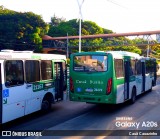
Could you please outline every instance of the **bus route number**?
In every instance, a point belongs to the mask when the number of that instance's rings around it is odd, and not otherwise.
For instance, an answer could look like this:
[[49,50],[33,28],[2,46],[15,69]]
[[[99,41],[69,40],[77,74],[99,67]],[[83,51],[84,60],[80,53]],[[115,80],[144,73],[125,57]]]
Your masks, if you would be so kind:
[[97,92],[102,92],[102,89],[100,88],[94,88],[94,91]]
[[35,92],[36,91],[43,90],[43,84],[36,84],[34,85],[33,86],[33,91]]

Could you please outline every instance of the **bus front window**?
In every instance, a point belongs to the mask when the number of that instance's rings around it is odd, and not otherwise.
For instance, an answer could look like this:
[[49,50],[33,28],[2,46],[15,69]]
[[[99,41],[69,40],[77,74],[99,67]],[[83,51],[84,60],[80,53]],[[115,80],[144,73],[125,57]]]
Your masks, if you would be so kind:
[[75,56],[74,58],[73,69],[74,71],[78,71],[81,72],[79,71],[86,72],[90,71],[93,72],[91,71],[95,72],[93,71],[100,72],[107,71],[107,56],[103,55],[88,55],[84,56]]

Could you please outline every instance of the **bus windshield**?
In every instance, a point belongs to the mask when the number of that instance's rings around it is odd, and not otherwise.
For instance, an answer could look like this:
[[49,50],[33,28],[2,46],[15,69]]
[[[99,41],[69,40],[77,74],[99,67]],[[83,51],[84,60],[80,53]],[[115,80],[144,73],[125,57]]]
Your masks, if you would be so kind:
[[89,72],[89,71],[93,72],[97,71],[95,72],[102,72],[107,71],[107,56],[105,55],[84,55],[86,56],[82,55],[84,56],[74,56],[73,65],[73,70],[79,72]]

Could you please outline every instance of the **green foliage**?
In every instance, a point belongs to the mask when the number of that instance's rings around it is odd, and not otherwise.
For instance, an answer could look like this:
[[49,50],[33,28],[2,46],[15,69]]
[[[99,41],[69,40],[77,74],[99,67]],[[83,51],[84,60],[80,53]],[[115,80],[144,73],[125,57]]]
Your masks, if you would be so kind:
[[[60,22],[58,26],[50,26],[50,29],[48,33],[49,36],[54,36],[52,37],[58,36],[56,37],[61,36],[66,36],[67,32],[69,35],[70,36],[75,36],[79,35],[79,24],[76,19],[72,19],[74,20],[70,20],[65,22]],[[99,34],[103,34],[105,30],[105,33],[108,31],[109,33],[112,31],[104,29],[100,27],[95,23],[91,21],[85,21],[83,22],[82,23],[82,35],[88,35]]]
[[62,18],[57,17],[54,13],[54,15],[55,16],[51,17],[51,20],[50,25],[53,26],[58,26],[61,22],[65,22],[66,20],[66,19],[62,17]]
[[0,21],[3,21],[1,22],[0,23],[0,44],[1,48],[6,49],[6,48],[11,49],[16,49],[20,50],[27,49],[34,49],[40,51],[41,51],[42,47],[42,36],[44,36],[48,31],[48,26],[42,19],[42,17],[31,12],[21,13],[22,12],[17,12],[7,9],[2,6],[0,6]]
[[[109,38],[101,39],[103,38],[89,39],[82,39],[82,51],[103,51],[114,50],[118,50],[134,52],[140,54],[141,54],[141,50],[138,47],[134,46],[134,41],[133,43],[130,39],[123,37],[120,37],[116,38]],[[50,31],[49,29],[48,35],[54,37],[62,36],[66,36],[68,32],[69,37],[70,36],[78,36],[79,34],[79,24],[76,19],[75,19],[64,22],[64,21],[59,23],[57,26],[50,26]],[[109,34],[114,32],[111,30],[106,29],[102,28],[95,23],[96,22],[88,21],[83,21],[82,24],[82,36],[85,35],[104,34]],[[69,40],[69,46],[73,46],[71,49],[72,52],[78,52],[78,48],[77,47],[79,43],[79,40],[77,39],[73,39],[75,40]],[[128,44],[128,43],[132,45],[126,47],[125,43]],[[120,46],[117,46],[118,45]]]
[[70,61],[70,59],[68,57],[66,62],[68,67],[69,67]]
[[[48,35],[53,37],[66,36],[68,32],[69,37],[70,36],[75,36],[79,35],[79,24],[76,19],[72,19],[74,20],[70,20],[65,22],[64,21],[59,23],[58,26],[50,26],[50,28],[48,32]],[[102,28],[95,23],[96,22],[89,21],[86,21],[82,22],[82,36],[85,35],[101,34],[108,33],[113,33],[111,32],[113,31]],[[103,39],[100,38],[96,39],[98,38],[90,40],[84,39],[82,41],[82,45],[93,46],[99,46],[103,43]],[[70,47],[71,46],[78,46],[78,44],[79,40],[77,39],[73,40],[69,40]]]
[[158,54],[160,54],[160,45],[158,44],[152,46],[152,50],[156,52]]
[[[43,21],[41,16],[35,14],[31,12],[24,12],[26,13],[17,12],[7,9],[0,5],[0,49],[15,49],[22,50],[26,49],[30,50],[33,49],[37,52],[41,52],[42,48],[42,36],[43,36],[48,33],[49,36],[56,37],[63,36],[67,36],[67,34],[70,36],[75,36],[79,35],[79,21],[78,23],[76,19],[74,19],[67,21],[63,18],[60,18],[56,16],[51,17],[51,22],[48,24]],[[145,41],[142,39],[137,39],[133,40],[133,41],[124,37],[120,37],[116,38],[112,37],[114,38],[104,38],[86,39],[82,39],[82,51],[98,51],[119,50],[135,52],[141,54],[141,50],[135,46],[134,47],[135,43],[142,43]],[[82,36],[85,35],[104,34],[108,34],[113,33],[113,31],[108,29],[105,29],[99,26],[94,22],[90,21],[83,21],[82,24]],[[71,52],[77,52],[78,50],[77,46],[79,42],[78,38],[73,40],[69,40],[69,46],[74,46],[71,48]],[[153,50],[159,53],[160,49],[153,48],[155,49]],[[125,45],[130,43],[130,46]]]
[[[97,46],[99,47],[95,46],[93,47],[85,47],[84,46],[83,51],[87,52],[88,51],[127,51],[136,53],[141,54],[142,52],[140,51],[142,50],[135,46]],[[73,52],[77,52],[77,48],[73,48]]]

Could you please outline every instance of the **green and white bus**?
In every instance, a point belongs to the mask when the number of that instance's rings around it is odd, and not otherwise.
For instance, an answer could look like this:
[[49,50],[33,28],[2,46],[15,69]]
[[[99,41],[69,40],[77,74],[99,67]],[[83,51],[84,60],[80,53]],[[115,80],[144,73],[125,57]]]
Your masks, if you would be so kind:
[[0,110],[0,124],[2,124],[15,119],[42,109],[42,110],[46,111],[51,108],[51,104],[58,101],[63,100],[63,94],[66,87],[66,56],[63,55],[34,53],[30,51],[20,51],[6,50],[2,50],[0,53]]
[[156,59],[147,58],[143,57],[138,54],[130,52],[120,51],[110,51],[106,52],[89,52],[75,53],[71,55],[70,60],[70,80],[69,78],[70,84],[70,101],[76,101],[92,103],[100,103],[115,104],[122,103],[129,100],[134,103],[136,99],[136,96],[144,92],[152,89],[152,86],[156,85]]

